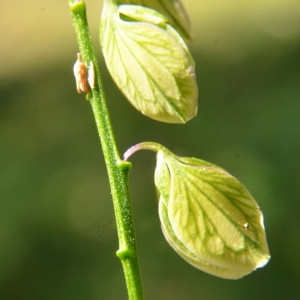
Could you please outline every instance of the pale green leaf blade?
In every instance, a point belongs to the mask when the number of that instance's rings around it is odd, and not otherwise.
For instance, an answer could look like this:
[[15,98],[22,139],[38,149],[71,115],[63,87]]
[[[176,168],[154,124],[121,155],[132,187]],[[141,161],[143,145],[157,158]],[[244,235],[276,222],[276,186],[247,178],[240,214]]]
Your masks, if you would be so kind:
[[159,12],[163,15],[167,17],[169,24],[176,29],[176,30],[187,43],[191,40],[191,31],[190,22],[187,14],[182,4],[179,0],[119,0],[119,4],[131,4],[138,5],[150,8],[155,10]]
[[103,53],[108,69],[119,88],[135,108],[145,115],[156,120],[169,123],[185,123],[196,115],[198,92],[194,66],[194,62],[184,42],[172,27],[165,23],[165,17],[158,13],[145,7],[130,5],[115,6],[105,1],[101,23],[100,39]]
[[159,203],[159,213],[163,231],[168,242],[184,259],[194,266],[210,274],[224,278],[233,279],[239,278],[266,264],[270,257],[263,222],[263,216],[257,204],[246,188],[235,178],[224,170],[212,164],[198,159],[177,157],[167,151],[159,151],[157,157],[157,164],[155,172],[155,183],[160,196]]

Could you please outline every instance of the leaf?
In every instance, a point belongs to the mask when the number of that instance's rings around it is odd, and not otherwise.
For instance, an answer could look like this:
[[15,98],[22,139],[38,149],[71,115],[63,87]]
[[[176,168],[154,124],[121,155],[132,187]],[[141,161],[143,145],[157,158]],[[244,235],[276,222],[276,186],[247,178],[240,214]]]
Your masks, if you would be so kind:
[[131,4],[138,5],[150,8],[157,11],[168,18],[168,22],[181,36],[188,43],[191,39],[191,33],[190,22],[186,12],[182,4],[179,0],[120,0],[118,4]]
[[166,18],[158,12],[145,7],[133,5],[124,5],[118,6],[106,1],[104,5],[101,21],[100,42],[108,70],[119,88],[135,108],[145,115],[156,120],[169,123],[185,123],[197,114],[197,102],[198,92],[193,60],[183,40],[175,30],[166,22]]
[[270,257],[263,222],[263,215],[257,204],[248,191],[238,180],[223,169],[217,166],[202,160],[194,158],[178,157],[164,148],[160,148],[157,155],[157,163],[155,173],[155,182],[159,196],[159,214],[163,232],[167,240],[177,253],[194,266],[210,274],[224,278],[237,279],[266,264]]

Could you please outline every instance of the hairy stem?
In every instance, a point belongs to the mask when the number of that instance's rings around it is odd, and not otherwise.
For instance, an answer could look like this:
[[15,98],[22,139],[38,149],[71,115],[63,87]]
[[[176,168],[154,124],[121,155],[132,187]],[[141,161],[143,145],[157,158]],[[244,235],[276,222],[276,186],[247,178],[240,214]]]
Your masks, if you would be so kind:
[[88,66],[94,66],[95,80],[94,86],[87,96],[91,105],[100,139],[109,179],[113,201],[119,240],[119,249],[116,254],[121,260],[125,277],[129,299],[132,300],[139,300],[143,299],[143,295],[136,248],[131,205],[128,188],[128,172],[132,164],[121,160],[118,151],[115,140],[103,90],[101,78],[98,66],[89,31],[86,15],[86,7],[84,1],[69,1],[73,23],[75,30],[83,62]]

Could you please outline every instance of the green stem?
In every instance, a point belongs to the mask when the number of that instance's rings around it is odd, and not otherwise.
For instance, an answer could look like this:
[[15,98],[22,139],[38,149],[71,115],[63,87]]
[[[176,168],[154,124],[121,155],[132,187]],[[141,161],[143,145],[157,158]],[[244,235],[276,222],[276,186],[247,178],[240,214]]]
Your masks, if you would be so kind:
[[91,39],[86,16],[86,7],[84,1],[70,1],[70,6],[72,17],[83,62],[89,67],[93,62],[95,77],[95,85],[88,95],[96,123],[106,164],[111,190],[117,226],[119,242],[119,249],[116,254],[121,260],[125,277],[129,299],[132,300],[139,300],[143,299],[143,295],[136,248],[131,205],[128,187],[128,174],[131,164],[120,159],[113,132],[104,94],[102,86],[102,82],[96,58]]

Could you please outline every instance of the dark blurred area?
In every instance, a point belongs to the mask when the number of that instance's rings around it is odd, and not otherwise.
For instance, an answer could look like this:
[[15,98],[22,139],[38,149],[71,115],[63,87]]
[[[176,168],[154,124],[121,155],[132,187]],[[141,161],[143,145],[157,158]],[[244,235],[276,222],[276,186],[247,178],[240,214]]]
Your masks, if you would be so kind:
[[[132,159],[133,166],[130,176],[130,184],[137,235],[139,255],[146,299],[198,300],[235,299],[300,299],[300,221],[299,214],[300,128],[299,124],[300,102],[300,24],[292,36],[276,35],[258,29],[250,23],[231,32],[232,36],[242,31],[236,38],[237,47],[232,50],[222,37],[222,24],[215,27],[209,41],[209,28],[198,28],[197,22],[194,27],[195,42],[192,51],[196,62],[200,93],[198,117],[184,125],[172,125],[155,122],[141,115],[131,107],[114,86],[100,58],[107,98],[116,135],[121,153],[140,141],[155,141],[163,144],[178,155],[197,157],[222,166],[246,185],[264,212],[266,230],[272,258],[267,266],[238,281],[223,280],[206,274],[187,264],[170,248],[161,233],[157,210],[157,203],[153,180],[155,157],[151,152],[139,152]],[[63,51],[55,64],[45,51],[41,67],[35,67],[36,57],[31,69],[25,64],[10,73],[0,72],[0,299],[10,300],[57,299],[127,299],[126,291],[121,265],[115,255],[118,245],[112,205],[106,172],[94,121],[88,101],[76,92],[72,69],[77,50],[67,4],[62,7],[68,34],[63,44],[61,40],[48,49],[49,53]],[[10,70],[11,54],[1,50],[1,60],[4,70]],[[23,54],[21,48],[13,48],[17,62]],[[39,7],[41,13],[52,9],[44,1]],[[200,1],[194,9],[202,10]],[[188,4],[188,11],[193,9],[193,4]],[[201,36],[206,38],[202,47]],[[215,38],[216,27],[220,30]],[[65,44],[71,49],[63,50]],[[33,31],[30,38],[36,38]],[[7,42],[3,47],[9,49]]]

